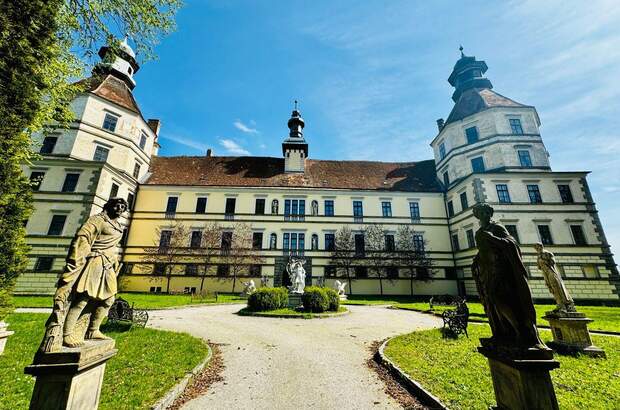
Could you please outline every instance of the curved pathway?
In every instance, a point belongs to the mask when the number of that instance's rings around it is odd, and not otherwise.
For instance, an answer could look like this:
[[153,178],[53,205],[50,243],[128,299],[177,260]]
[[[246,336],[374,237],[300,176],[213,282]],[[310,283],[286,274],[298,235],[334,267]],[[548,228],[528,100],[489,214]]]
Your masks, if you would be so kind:
[[440,326],[440,320],[431,316],[409,311],[387,309],[379,306],[347,306],[352,314],[332,318],[305,320],[239,316],[234,314],[243,305],[219,305],[168,310],[150,311],[149,327],[186,332],[221,345],[225,368],[222,374],[224,380],[213,385],[206,394],[187,403],[183,409],[389,409],[401,408],[385,391],[383,383],[365,364],[370,354],[369,347],[372,342],[414,330]]

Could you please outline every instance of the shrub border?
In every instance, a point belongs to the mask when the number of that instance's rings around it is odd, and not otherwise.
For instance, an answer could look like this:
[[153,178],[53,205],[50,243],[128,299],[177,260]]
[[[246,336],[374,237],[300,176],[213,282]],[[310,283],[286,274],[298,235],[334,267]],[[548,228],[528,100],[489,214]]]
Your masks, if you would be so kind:
[[289,315],[283,314],[267,314],[268,311],[264,312],[256,312],[248,311],[246,307],[236,312],[237,315],[242,316],[262,317],[269,318],[299,319],[323,319],[342,316],[352,313],[350,310],[345,308],[347,310],[340,312],[326,312],[322,313],[302,312],[298,314],[293,314]]

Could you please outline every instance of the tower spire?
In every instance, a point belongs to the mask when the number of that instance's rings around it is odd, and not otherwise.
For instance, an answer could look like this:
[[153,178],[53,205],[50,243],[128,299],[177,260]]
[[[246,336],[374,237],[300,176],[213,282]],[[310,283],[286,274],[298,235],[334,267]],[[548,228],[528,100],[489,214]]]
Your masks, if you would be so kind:
[[452,98],[456,103],[465,90],[474,88],[481,89],[492,89],[493,87],[489,79],[487,79],[484,75],[488,68],[484,60],[476,60],[475,56],[466,56],[463,51],[463,47],[462,44],[459,48],[461,56],[459,60],[457,61],[449,78],[448,81],[455,89]]
[[305,160],[308,155],[308,145],[303,134],[303,129],[305,124],[298,107],[299,102],[294,99],[294,108],[287,124],[289,129],[289,136],[282,142],[282,150],[285,161],[285,172],[304,172],[305,168]]

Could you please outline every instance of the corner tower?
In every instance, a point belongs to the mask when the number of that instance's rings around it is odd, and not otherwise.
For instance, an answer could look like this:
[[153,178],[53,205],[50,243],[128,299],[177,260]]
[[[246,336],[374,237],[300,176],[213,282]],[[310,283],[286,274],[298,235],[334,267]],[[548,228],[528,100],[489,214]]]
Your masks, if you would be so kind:
[[111,47],[107,45],[101,47],[98,53],[102,61],[97,64],[93,70],[93,74],[112,74],[116,77],[122,79],[131,90],[137,86],[133,76],[139,69],[135,54],[133,50],[129,45],[126,36],[123,42],[117,43],[117,47]]
[[289,133],[289,137],[284,140],[282,144],[282,150],[285,161],[285,172],[298,172],[303,173],[305,170],[305,161],[308,155],[308,145],[303,136],[303,130],[305,123],[297,106],[297,101],[295,101],[295,106],[291,116],[288,122]]

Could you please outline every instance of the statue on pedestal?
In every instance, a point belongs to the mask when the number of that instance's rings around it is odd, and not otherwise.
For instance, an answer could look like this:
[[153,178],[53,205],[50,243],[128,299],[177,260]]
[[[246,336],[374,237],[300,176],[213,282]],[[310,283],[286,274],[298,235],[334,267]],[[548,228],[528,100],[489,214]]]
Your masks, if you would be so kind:
[[554,254],[544,249],[543,243],[538,243],[534,246],[538,255],[537,260],[538,267],[543,273],[546,285],[556,301],[557,308],[553,312],[576,312],[573,300],[565,286],[562,278],[556,267],[556,264]]
[[63,274],[59,279],[53,301],[53,310],[46,324],[46,331],[39,349],[39,353],[48,353],[61,351],[63,345],[69,347],[78,347],[84,345],[84,339],[110,339],[99,331],[99,327],[113,302],[117,289],[117,276],[120,266],[117,247],[123,235],[123,228],[117,220],[129,207],[124,198],[110,198],[103,208],[103,212],[90,217],[77,232],[70,246]]
[[243,295],[250,295],[256,291],[256,288],[254,280],[251,279],[249,282],[244,282],[243,281],[244,289],[242,292]]
[[334,287],[336,291],[337,291],[339,296],[341,296],[345,295],[345,288],[347,284],[346,282],[341,282],[338,280],[337,279],[334,283]]
[[472,270],[480,298],[489,321],[493,336],[489,342],[496,346],[511,347],[522,349],[534,348],[544,350],[549,350],[540,339],[536,326],[536,316],[527,279],[527,272],[521,258],[521,252],[516,241],[503,226],[491,220],[493,213],[493,208],[487,204],[476,204],[473,208],[473,214],[480,222],[480,228],[475,235],[478,253],[474,259]]
[[305,286],[305,279],[306,273],[303,267],[305,263],[304,259],[291,258],[286,268],[291,282],[290,291],[293,293],[303,293]]

